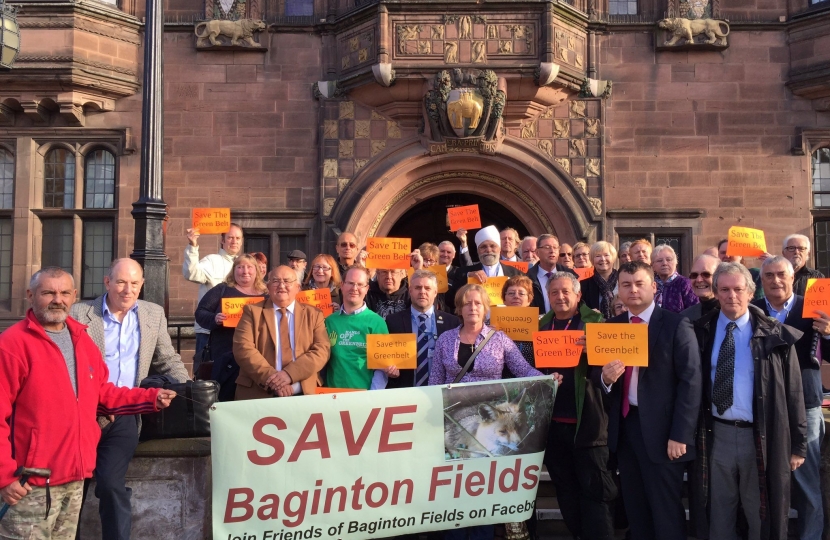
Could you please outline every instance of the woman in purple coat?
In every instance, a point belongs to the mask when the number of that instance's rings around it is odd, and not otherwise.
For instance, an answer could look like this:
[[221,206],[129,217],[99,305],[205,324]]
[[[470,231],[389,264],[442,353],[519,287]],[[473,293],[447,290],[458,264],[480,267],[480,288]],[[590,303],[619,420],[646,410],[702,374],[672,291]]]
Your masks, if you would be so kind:
[[676,272],[677,262],[677,255],[671,246],[663,244],[655,247],[652,256],[652,267],[654,271],[658,290],[654,301],[662,308],[675,313],[679,313],[691,306],[699,303],[699,298],[694,294],[690,280]]
[[[473,364],[459,382],[467,382],[501,380],[504,366],[516,377],[545,376],[527,362],[514,342],[503,332],[492,329],[483,323],[490,310],[489,296],[483,286],[475,284],[468,284],[459,289],[455,297],[456,314],[462,318],[462,325],[455,329],[446,331],[438,338],[430,365],[429,385],[439,385],[452,383],[471,357],[475,349],[487,336],[491,331],[496,332],[474,360]],[[492,540],[494,536],[494,528],[491,524],[444,531],[444,540]],[[552,376],[560,385],[563,377],[555,372]]]

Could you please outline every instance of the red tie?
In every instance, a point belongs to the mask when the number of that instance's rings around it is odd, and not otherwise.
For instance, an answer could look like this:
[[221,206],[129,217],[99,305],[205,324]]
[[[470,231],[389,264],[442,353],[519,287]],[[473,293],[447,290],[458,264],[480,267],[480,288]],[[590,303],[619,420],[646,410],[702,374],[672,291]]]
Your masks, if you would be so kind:
[[[623,384],[623,397],[622,412],[624,419],[628,415],[630,411],[629,394],[630,386],[633,373],[633,367],[626,367],[625,370]],[[632,316],[629,323],[636,324],[644,323],[644,320],[637,316]]]

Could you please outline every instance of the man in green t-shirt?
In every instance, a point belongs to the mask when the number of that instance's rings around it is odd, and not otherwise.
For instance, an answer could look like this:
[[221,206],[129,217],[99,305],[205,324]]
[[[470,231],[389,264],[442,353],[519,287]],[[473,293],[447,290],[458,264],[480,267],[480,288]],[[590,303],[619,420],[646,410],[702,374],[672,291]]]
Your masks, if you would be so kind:
[[382,389],[386,387],[388,376],[398,377],[399,373],[397,368],[391,367],[386,370],[370,370],[367,366],[366,334],[388,334],[386,323],[381,317],[367,308],[365,298],[369,285],[369,271],[361,266],[351,266],[344,275],[341,290],[343,298],[341,309],[326,318],[325,324],[331,343],[331,355],[327,367],[327,386],[335,388],[350,388],[370,390]]

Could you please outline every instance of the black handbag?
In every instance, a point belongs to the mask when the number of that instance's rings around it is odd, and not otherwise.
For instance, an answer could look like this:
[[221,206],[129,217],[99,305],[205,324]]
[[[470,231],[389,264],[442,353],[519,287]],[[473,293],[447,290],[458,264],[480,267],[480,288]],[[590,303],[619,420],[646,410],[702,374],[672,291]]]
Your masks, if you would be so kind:
[[[172,390],[177,393],[177,397],[173,399],[169,407],[158,412],[142,415],[141,440],[176,438],[210,437],[209,409],[217,401],[219,390],[219,383],[215,381],[200,380],[181,383],[164,383],[162,388]],[[145,387],[160,387],[157,385],[148,385]]]

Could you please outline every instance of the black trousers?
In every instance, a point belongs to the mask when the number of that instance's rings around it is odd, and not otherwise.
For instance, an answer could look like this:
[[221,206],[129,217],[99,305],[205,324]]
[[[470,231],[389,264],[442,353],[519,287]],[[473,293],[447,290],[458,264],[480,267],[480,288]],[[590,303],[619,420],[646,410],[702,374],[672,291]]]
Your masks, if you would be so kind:
[[685,512],[682,502],[682,487],[685,462],[653,463],[648,456],[642,434],[640,418],[636,407],[632,407],[628,416],[623,420],[617,452],[624,504],[630,527],[632,540],[681,540],[687,539]]
[[607,446],[600,446],[588,448],[574,448],[576,424],[552,422],[550,426],[547,446],[544,461],[556,489],[557,498],[564,522],[573,536],[588,540],[612,540],[614,536],[613,523],[610,503],[616,496],[616,488],[613,476],[608,469],[609,452]]
[[[131,527],[131,489],[124,484],[128,467],[138,444],[137,416],[117,416],[115,422],[104,428],[97,450],[96,468],[94,473],[96,482],[95,495],[99,500],[99,511],[102,527],[102,538],[106,540],[129,540]],[[85,500],[90,481],[84,482],[84,500]],[[80,526],[76,538],[81,539]]]

